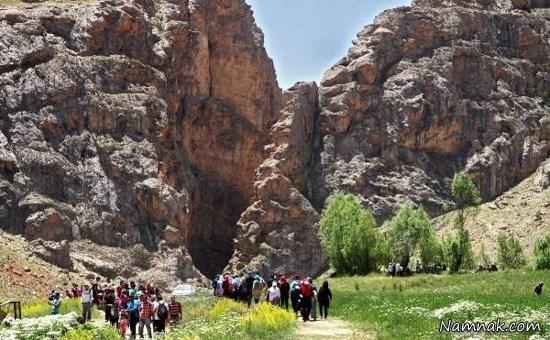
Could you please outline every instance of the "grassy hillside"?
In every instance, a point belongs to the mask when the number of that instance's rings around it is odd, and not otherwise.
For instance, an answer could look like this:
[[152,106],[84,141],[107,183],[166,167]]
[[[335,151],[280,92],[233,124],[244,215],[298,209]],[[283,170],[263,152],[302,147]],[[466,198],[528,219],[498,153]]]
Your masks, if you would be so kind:
[[[483,204],[475,217],[467,221],[466,227],[470,232],[475,254],[477,254],[483,242],[487,251],[495,260],[496,242],[499,234],[513,235],[520,240],[526,256],[531,256],[535,242],[546,234],[550,232],[550,188],[543,190],[536,183],[536,173],[493,201]],[[436,219],[435,223],[441,236],[453,230],[454,211]]]
[[[468,338],[467,334],[456,334],[456,337],[438,332],[440,320],[456,320],[493,321],[500,319],[505,322],[518,321],[539,321],[547,331],[541,336],[547,339],[550,335],[550,290],[539,297],[534,296],[533,288],[540,281],[550,282],[550,272],[515,271],[507,272],[433,276],[423,275],[407,278],[394,278],[379,276],[340,278],[330,280],[335,298],[335,302],[331,311],[333,316],[352,321],[355,327],[376,332],[379,339],[437,339]],[[530,335],[524,334],[485,334],[483,338],[493,338],[528,339]]]

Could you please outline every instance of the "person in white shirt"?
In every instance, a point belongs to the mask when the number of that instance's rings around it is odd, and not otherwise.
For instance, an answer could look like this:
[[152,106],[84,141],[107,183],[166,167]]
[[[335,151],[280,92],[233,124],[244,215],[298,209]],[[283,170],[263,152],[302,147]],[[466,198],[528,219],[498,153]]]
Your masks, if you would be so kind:
[[272,288],[271,286],[268,290],[268,300],[271,304],[275,305],[279,305],[280,303],[281,293],[276,281],[275,280],[272,284]]
[[165,302],[163,300],[162,296],[158,296],[158,297],[153,303],[153,322],[154,332],[159,333],[165,333],[166,322],[169,317],[169,305]]
[[82,306],[82,315],[83,323],[87,323],[86,322],[91,320],[92,309],[93,301],[93,293],[89,286],[85,284],[82,290],[81,300]]

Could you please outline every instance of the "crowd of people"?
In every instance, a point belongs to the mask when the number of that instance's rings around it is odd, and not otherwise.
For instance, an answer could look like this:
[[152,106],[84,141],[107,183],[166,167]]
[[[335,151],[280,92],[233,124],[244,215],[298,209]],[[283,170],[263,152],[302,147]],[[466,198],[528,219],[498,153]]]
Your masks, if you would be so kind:
[[[94,307],[105,312],[105,322],[118,329],[120,334],[124,338],[129,329],[130,339],[143,338],[146,330],[149,340],[154,333],[159,334],[165,333],[167,324],[178,324],[182,319],[182,306],[173,295],[169,302],[165,301],[159,289],[150,284],[142,284],[131,281],[121,280],[117,285],[107,278],[104,282],[98,276],[92,283],[79,286],[75,284],[65,292],[67,298],[80,299],[82,307],[82,314],[78,321],[84,324],[92,320],[92,311]],[[273,274],[266,280],[258,273],[250,273],[240,277],[227,274],[217,275],[212,282],[214,296],[234,299],[248,304],[249,308],[264,301],[288,310],[292,308],[297,317],[301,316],[304,322],[328,317],[328,311],[333,297],[327,281],[318,289],[311,277],[301,278],[295,275],[290,281],[286,276]],[[62,302],[60,292],[52,290],[48,299],[52,309],[52,314],[59,314]]]
[[[138,334],[140,338],[144,337],[145,330],[150,340],[154,333],[161,334],[165,333],[167,324],[176,324],[182,320],[182,305],[172,296],[169,302],[165,301],[159,289],[150,284],[136,284],[133,280],[129,282],[122,280],[116,285],[108,279],[105,283],[98,277],[93,283],[81,286],[75,285],[66,292],[67,298],[80,299],[82,304],[82,316],[78,319],[82,323],[89,322],[92,318],[92,310],[94,306],[105,312],[105,322],[118,329],[120,334],[124,338],[129,329],[131,339],[135,339]],[[49,302],[52,307],[52,314],[58,314],[61,303],[60,292],[52,291],[49,298]]]
[[318,310],[321,319],[328,317],[328,310],[333,297],[327,281],[323,283],[319,290],[310,277],[302,278],[295,276],[289,281],[285,275],[272,274],[266,281],[259,273],[250,273],[241,277],[231,275],[227,273],[216,275],[212,281],[213,295],[220,297],[224,297],[246,302],[250,308],[252,304],[259,304],[263,298],[269,303],[288,310],[290,306],[296,315],[301,315],[304,321],[317,320]]

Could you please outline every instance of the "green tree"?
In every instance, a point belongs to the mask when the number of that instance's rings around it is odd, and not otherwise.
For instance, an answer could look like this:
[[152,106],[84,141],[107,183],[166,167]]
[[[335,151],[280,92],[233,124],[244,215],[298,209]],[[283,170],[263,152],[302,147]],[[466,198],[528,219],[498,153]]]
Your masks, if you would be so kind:
[[421,260],[424,265],[432,263],[438,252],[438,243],[434,233],[434,229],[426,212],[421,208],[415,208],[412,203],[408,202],[401,206],[398,212],[388,223],[389,232],[393,258],[399,262],[404,268],[408,267],[411,258],[414,254],[418,253]]
[[479,254],[479,263],[482,267],[487,268],[488,268],[493,264],[490,258],[486,253],[485,244],[483,243],[482,242]]
[[374,229],[376,223],[370,211],[362,207],[359,198],[350,194],[337,193],[329,198],[327,206],[323,212],[320,224],[320,233],[322,244],[331,263],[337,272],[354,275],[357,274],[366,274],[375,267],[376,263],[375,259],[376,247],[376,235]]
[[535,245],[534,253],[535,257],[535,268],[538,270],[550,270],[550,233],[543,238],[537,241]]
[[456,232],[456,236],[446,241],[446,255],[450,272],[455,273],[462,269],[474,268],[474,261],[472,248],[469,233],[465,228],[466,220],[477,213],[481,201],[479,192],[475,184],[467,174],[463,173],[459,173],[454,176],[452,187],[452,195],[457,209],[454,223]]
[[501,233],[497,239],[497,246],[498,262],[503,269],[511,268],[509,269],[518,269],[524,266],[526,262],[521,245],[518,239],[513,236],[507,237]]

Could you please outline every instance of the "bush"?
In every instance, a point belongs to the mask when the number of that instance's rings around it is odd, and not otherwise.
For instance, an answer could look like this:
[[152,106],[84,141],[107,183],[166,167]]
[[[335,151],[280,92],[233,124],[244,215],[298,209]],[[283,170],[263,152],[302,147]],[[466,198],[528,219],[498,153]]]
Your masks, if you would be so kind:
[[416,208],[410,203],[406,203],[400,207],[397,214],[388,222],[390,243],[391,245],[393,259],[398,261],[404,268],[408,267],[411,258],[414,254],[418,253],[423,265],[433,264],[440,256],[440,247],[435,235],[433,227],[427,214],[422,208]]
[[498,262],[502,269],[516,269],[520,268],[526,264],[526,261],[520,244],[518,240],[512,236],[508,238],[502,234],[498,236],[497,242],[497,246]]
[[479,265],[480,265],[485,268],[489,268],[493,263],[489,256],[486,254],[485,245],[486,244],[482,243],[481,246],[479,254]]
[[330,197],[321,219],[320,235],[324,249],[331,263],[337,272],[354,275],[359,274],[366,274],[374,268],[376,263],[375,256],[376,237],[374,229],[376,224],[371,212],[363,208],[358,197],[350,194],[345,194],[339,193]]
[[68,331],[63,337],[62,340],[120,340],[120,337],[116,329],[112,327],[94,328],[90,326],[82,326],[82,327]]
[[[49,305],[47,300],[38,300],[31,303],[24,303],[22,306],[22,316],[25,318],[40,317],[50,315],[53,308]],[[60,310],[60,314],[66,314],[74,312],[78,315],[82,314],[81,313],[81,304],[79,299],[74,299],[64,298],[61,303]]]
[[550,270],[550,233],[544,237],[546,238],[541,239],[536,242],[534,251],[535,259],[535,268],[538,270]]
[[276,334],[283,334],[291,331],[295,327],[296,319],[294,314],[268,303],[262,303],[247,315],[241,318],[241,327],[244,329],[245,333],[256,338],[266,338]]
[[474,268],[474,258],[470,239],[468,231],[462,228],[457,231],[456,235],[444,239],[443,244],[443,248],[445,260],[450,273],[456,273],[461,270]]

